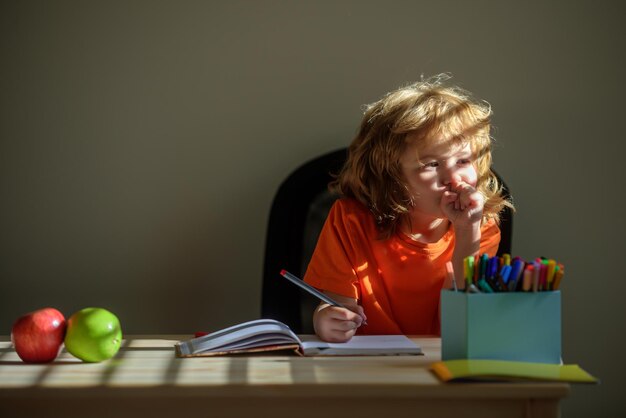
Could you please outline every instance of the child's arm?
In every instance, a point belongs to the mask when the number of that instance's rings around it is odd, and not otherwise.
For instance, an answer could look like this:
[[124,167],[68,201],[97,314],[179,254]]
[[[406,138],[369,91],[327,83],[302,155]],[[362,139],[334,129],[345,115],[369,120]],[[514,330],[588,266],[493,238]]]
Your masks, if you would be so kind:
[[441,202],[442,209],[452,224],[455,231],[455,246],[452,258],[458,288],[465,288],[463,261],[465,257],[477,254],[480,248],[481,232],[480,228],[484,204],[484,196],[471,185],[461,180],[456,180],[452,182],[450,190],[445,192]]
[[356,299],[343,296],[330,292],[323,292],[347,308],[335,307],[323,302],[319,304],[314,313],[313,318],[314,329],[319,338],[328,342],[346,342],[352,338],[358,328],[366,319],[363,309],[358,303]]

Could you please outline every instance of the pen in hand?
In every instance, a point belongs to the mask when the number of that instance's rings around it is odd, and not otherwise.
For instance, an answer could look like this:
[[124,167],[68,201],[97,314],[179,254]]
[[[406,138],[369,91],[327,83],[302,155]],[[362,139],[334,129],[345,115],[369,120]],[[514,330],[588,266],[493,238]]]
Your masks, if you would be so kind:
[[[346,306],[334,300],[327,295],[319,291],[294,275],[284,269],[280,271],[280,275],[307,292],[321,300],[326,303],[332,306],[339,307],[353,311]],[[362,325],[367,325],[366,317],[363,317]]]

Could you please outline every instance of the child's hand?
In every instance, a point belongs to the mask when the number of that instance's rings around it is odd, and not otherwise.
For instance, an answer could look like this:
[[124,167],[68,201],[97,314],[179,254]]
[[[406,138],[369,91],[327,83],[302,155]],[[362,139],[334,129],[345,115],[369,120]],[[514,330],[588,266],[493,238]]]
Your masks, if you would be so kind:
[[455,227],[462,226],[469,226],[481,221],[484,204],[484,198],[482,194],[475,189],[475,187],[458,178],[453,179],[450,185],[450,190],[444,192],[441,202],[441,206],[442,210]]
[[361,326],[366,318],[362,307],[356,303],[352,304],[343,304],[350,309],[333,306],[322,302],[316,309],[313,320],[316,334],[323,340],[329,342],[348,342],[356,332],[357,328]]

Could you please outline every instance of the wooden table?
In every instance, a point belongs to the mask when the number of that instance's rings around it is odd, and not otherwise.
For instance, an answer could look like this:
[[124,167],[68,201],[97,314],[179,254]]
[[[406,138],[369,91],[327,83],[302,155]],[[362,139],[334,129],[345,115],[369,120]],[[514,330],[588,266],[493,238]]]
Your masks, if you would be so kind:
[[30,365],[21,362],[5,336],[0,343],[0,417],[8,417],[167,417],[269,417],[314,418],[342,416],[386,418],[405,417],[557,417],[560,413],[559,401],[569,393],[569,385],[558,383],[467,383],[443,384],[427,369],[431,363],[440,359],[440,338],[413,338],[424,350],[424,356],[358,357],[327,357],[305,358],[287,354],[275,355],[179,359],[174,357],[173,343],[189,336],[130,336],[125,339],[121,350],[115,358],[105,362],[92,364],[83,363],[63,351],[55,362],[42,365]]

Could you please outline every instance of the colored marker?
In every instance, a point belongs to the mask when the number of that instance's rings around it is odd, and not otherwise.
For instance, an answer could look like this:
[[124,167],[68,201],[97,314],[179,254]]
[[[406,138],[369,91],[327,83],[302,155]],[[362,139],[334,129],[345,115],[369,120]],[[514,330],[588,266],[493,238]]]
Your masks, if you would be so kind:
[[535,261],[533,264],[534,266],[533,271],[532,290],[533,292],[537,292],[539,288],[539,282],[540,266],[540,262]]
[[498,291],[499,287],[498,279],[496,277],[492,277],[484,280],[486,280],[486,281],[489,285],[494,291]]
[[478,280],[478,286],[483,292],[488,293],[494,293],[493,289],[492,289],[484,278],[482,278]]
[[488,272],[486,276],[487,280],[488,279],[494,278],[497,274],[497,273],[499,266],[499,259],[497,256],[493,256],[495,257],[490,258],[488,266]]
[[527,265],[524,271],[522,288],[524,292],[528,292],[531,288],[532,284],[534,265]]
[[474,256],[468,256],[464,258],[464,276],[466,283],[466,291],[470,291],[469,287],[472,283],[473,273]]
[[546,259],[544,263],[543,260],[539,266],[539,290],[548,290],[546,286],[547,286],[546,278],[548,273],[548,262]]
[[489,259],[489,257],[487,253],[483,253],[483,254],[480,259],[480,264],[479,279],[483,279],[486,278]]
[[473,283],[477,283],[480,273],[480,258],[477,253],[474,257],[474,262],[473,260],[474,265],[473,272]]
[[516,257],[513,262],[512,265],[509,284],[508,285],[510,291],[514,291],[518,288],[519,280],[523,272],[524,268],[524,262],[520,258]]
[[473,284],[474,283],[470,284],[468,288],[469,293],[481,293],[479,289]]
[[547,265],[546,282],[547,290],[552,290],[553,282],[554,277],[556,268],[556,261],[552,259],[549,259]]
[[552,290],[559,290],[560,284],[564,275],[564,268],[562,264],[557,265],[558,269],[557,271],[556,271]]
[[488,271],[486,277],[486,281],[488,282],[492,289],[496,290],[498,286],[497,275],[499,268],[500,259],[496,256],[489,258]]
[[505,264],[501,269],[498,278],[499,287],[501,291],[508,291],[508,283],[510,276],[511,270],[511,266],[507,264]]

